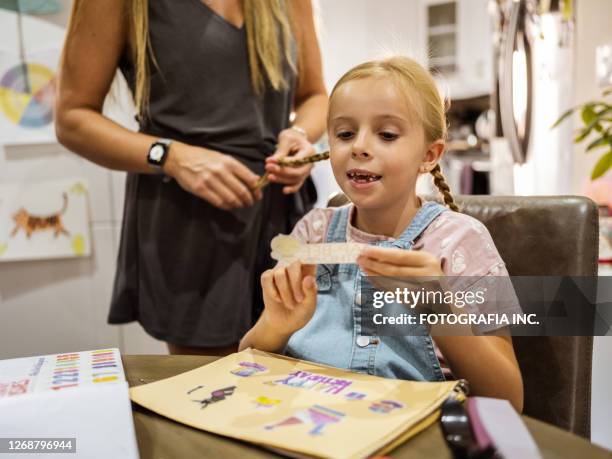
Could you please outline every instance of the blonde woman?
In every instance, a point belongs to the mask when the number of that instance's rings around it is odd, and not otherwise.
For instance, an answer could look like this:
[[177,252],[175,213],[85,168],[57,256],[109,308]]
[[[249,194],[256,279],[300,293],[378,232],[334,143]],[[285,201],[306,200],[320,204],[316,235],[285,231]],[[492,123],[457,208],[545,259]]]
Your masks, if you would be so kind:
[[[122,234],[109,323],[139,321],[149,334],[168,343],[170,353],[226,354],[235,350],[240,337],[248,330],[260,312],[259,275],[272,264],[267,254],[271,237],[290,228],[313,204],[315,191],[309,178],[310,166],[288,170],[278,168],[274,159],[288,155],[303,156],[314,153],[311,143],[323,134],[327,104],[310,0],[75,0],[60,71],[56,116],[57,135],[62,145],[105,168],[128,171]],[[138,109],[139,133],[131,132],[103,116],[100,111],[118,67],[125,74]],[[266,170],[272,183],[263,193],[254,186]],[[291,126],[288,118],[293,110],[296,114]]]

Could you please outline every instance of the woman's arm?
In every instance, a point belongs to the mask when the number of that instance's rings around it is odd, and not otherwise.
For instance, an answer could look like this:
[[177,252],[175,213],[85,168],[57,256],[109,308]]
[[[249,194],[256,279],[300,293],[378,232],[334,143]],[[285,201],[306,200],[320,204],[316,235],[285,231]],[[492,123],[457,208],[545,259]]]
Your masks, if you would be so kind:
[[155,141],[154,137],[134,133],[113,122],[101,114],[103,103],[115,75],[119,60],[127,44],[128,16],[126,12],[126,0],[105,0],[93,2],[82,1],[79,8],[78,17],[72,17],[69,31],[64,48],[60,67],[55,115],[56,133],[59,141],[69,149],[96,163],[109,168],[143,173],[152,172],[146,161],[146,153],[151,143]]
[[305,136],[294,129],[286,129],[280,132],[276,151],[272,156],[267,159],[266,170],[269,174],[270,181],[287,185],[282,190],[287,194],[297,192],[308,176],[313,166],[307,165],[297,168],[281,168],[275,164],[276,159],[292,155],[297,158],[312,155],[315,151],[311,144],[319,139],[325,130],[328,105],[328,97],[323,78],[320,51],[314,25],[312,6],[310,0],[293,0],[291,4],[290,15],[298,52],[298,66],[297,84],[294,104],[295,118],[292,124],[304,130]]
[[296,117],[292,124],[299,126],[304,129],[310,142],[316,142],[322,135],[326,128],[326,121],[328,106],[328,97],[323,78],[321,56],[315,28],[311,0],[293,0],[291,7],[291,12],[298,48],[298,78],[294,103]]
[[[106,0],[92,1],[82,0],[79,5],[78,17],[71,18],[71,26],[65,44],[60,67],[55,113],[56,133],[59,141],[69,149],[98,164],[108,168],[140,173],[156,172],[147,164],[147,153],[155,137],[130,131],[102,115],[102,106],[116,72],[120,58],[128,44],[127,0]],[[163,169],[165,173],[175,178],[184,189],[221,208],[227,209],[248,206],[261,197],[260,191],[251,191],[259,177],[232,157],[210,150],[174,141]]]

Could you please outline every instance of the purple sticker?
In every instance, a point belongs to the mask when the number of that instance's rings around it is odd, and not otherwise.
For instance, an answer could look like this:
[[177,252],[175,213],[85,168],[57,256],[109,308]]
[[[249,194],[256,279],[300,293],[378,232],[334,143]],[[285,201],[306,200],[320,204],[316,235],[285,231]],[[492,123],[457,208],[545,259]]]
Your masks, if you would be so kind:
[[347,394],[346,395],[346,399],[351,400],[361,400],[365,398],[367,394],[363,393],[355,392],[351,392]]
[[373,412],[387,414],[391,412],[396,409],[404,408],[404,405],[398,402],[391,400],[383,400],[381,401],[374,402],[370,405],[369,409]]
[[219,402],[225,399],[233,394],[237,386],[231,386],[225,388],[219,389],[211,392],[211,397],[201,400],[192,400],[193,402],[200,403],[202,409],[206,408],[208,405]]
[[252,362],[239,362],[239,368],[235,369],[230,372],[235,375],[243,377],[248,377],[258,373],[262,373],[268,370],[262,365]]
[[276,385],[284,385],[290,387],[300,388],[335,395],[340,393],[351,385],[352,381],[339,378],[330,377],[313,373],[298,370],[288,375],[286,378],[269,382],[269,384]]

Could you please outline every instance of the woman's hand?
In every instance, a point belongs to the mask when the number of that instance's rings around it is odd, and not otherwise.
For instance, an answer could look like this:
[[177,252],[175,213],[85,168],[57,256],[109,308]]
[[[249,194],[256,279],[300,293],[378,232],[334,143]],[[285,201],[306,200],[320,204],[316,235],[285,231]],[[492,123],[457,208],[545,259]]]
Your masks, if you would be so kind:
[[316,265],[303,265],[298,261],[286,267],[278,266],[263,273],[261,277],[261,282],[265,307],[262,318],[271,329],[283,334],[289,335],[305,326],[313,316],[316,305],[317,289],[315,277]]
[[428,252],[420,251],[404,250],[396,248],[387,248],[371,246],[363,250],[357,260],[358,264],[367,275],[372,276],[399,277],[440,277],[444,276],[440,261]]
[[257,200],[261,199],[261,190],[254,188],[259,177],[244,165],[231,156],[214,151],[177,142],[173,142],[164,168],[164,172],[175,179],[183,189],[207,201],[214,206],[225,210],[250,206]]
[[284,184],[283,193],[288,194],[294,193],[299,190],[313,168],[313,164],[308,164],[297,168],[291,167],[285,167],[281,168],[277,163],[277,159],[289,157],[292,159],[297,159],[316,154],[316,151],[305,135],[297,130],[289,128],[281,131],[278,137],[277,149],[275,153],[266,159],[266,170],[269,174],[268,178],[270,182]]

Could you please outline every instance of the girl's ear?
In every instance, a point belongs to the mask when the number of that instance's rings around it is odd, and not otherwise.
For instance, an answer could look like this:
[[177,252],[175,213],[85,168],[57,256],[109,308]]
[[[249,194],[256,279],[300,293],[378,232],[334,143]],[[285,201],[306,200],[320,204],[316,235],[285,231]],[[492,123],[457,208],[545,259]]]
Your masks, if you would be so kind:
[[430,144],[425,154],[421,165],[420,172],[423,173],[427,173],[431,171],[441,158],[444,153],[445,149],[445,143],[443,140],[439,139]]

